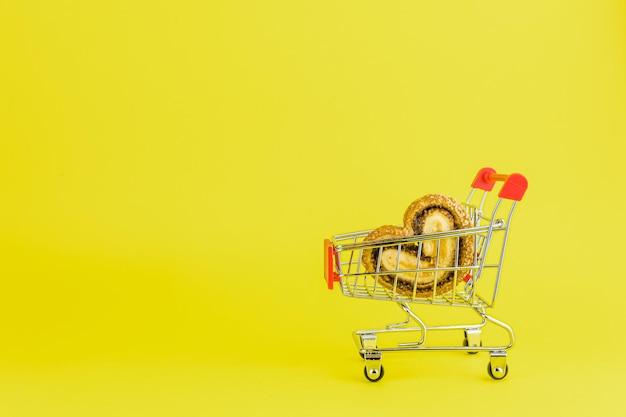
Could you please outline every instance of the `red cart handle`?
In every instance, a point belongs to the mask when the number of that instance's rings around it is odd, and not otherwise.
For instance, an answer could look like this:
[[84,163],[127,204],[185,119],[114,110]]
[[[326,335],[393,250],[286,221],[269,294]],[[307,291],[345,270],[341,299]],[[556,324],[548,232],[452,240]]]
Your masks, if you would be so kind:
[[339,274],[335,270],[334,265],[336,261],[337,252],[336,252],[332,243],[329,239],[324,239],[324,277],[327,284],[328,289],[332,290],[334,282],[340,282]]
[[509,174],[497,174],[495,170],[491,168],[482,168],[478,173],[473,182],[472,187],[487,191],[491,191],[497,181],[504,181],[504,184],[498,195],[499,197],[518,201],[522,199],[528,186],[528,180],[522,175],[517,173]]

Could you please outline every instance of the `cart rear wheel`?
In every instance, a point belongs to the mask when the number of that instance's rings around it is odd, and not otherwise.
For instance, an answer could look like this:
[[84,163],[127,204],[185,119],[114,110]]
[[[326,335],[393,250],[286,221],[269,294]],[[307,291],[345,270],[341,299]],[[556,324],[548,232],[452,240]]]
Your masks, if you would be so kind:
[[491,362],[490,362],[487,369],[489,376],[495,380],[499,380],[503,379],[507,376],[508,372],[508,364],[504,364],[504,368],[498,368],[500,367],[493,368]]
[[364,374],[367,380],[371,382],[377,382],[381,380],[383,378],[384,374],[384,368],[381,364],[379,370],[374,369],[370,369],[369,372],[367,366],[364,367]]
[[[366,359],[366,354],[362,352],[359,352],[359,354],[362,359]],[[375,349],[378,349],[378,347],[379,346],[375,345]]]
[[[464,330],[464,334],[463,347],[482,347],[483,344],[481,338],[481,328],[468,328]],[[478,353],[478,351],[467,351],[468,354],[474,354]]]
[[[463,346],[465,347],[469,347],[469,343],[467,338],[466,337],[463,341]],[[468,354],[476,354],[479,352],[477,351],[467,351]],[[479,346],[482,347],[483,344],[481,339]]]

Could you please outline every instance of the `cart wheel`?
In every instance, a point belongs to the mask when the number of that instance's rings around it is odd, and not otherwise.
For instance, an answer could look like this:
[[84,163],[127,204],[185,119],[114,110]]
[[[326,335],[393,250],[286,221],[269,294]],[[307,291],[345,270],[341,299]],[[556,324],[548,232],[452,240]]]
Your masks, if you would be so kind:
[[[464,330],[464,334],[463,347],[471,347],[478,346],[482,347],[481,330],[480,328],[468,328]],[[468,354],[474,354],[478,353],[478,351],[467,351]]]
[[377,382],[381,380],[383,378],[384,374],[384,367],[381,365],[379,370],[373,368],[368,371],[368,367],[366,365],[364,368],[364,374],[367,380],[371,382]]
[[[464,347],[468,347],[469,345],[468,339],[466,337],[463,341],[463,345]],[[476,354],[479,352],[477,351],[467,351],[468,354]],[[482,347],[483,344],[481,339],[479,346]]]
[[492,365],[490,361],[487,369],[489,376],[495,380],[501,380],[505,378],[507,376],[508,372],[508,364],[504,364],[504,368],[497,367],[492,369]]
[[378,349],[377,342],[376,344],[377,337],[375,333],[370,334],[364,334],[360,336],[359,341],[359,355],[365,360],[366,354],[360,351],[364,349],[369,350],[373,350]]

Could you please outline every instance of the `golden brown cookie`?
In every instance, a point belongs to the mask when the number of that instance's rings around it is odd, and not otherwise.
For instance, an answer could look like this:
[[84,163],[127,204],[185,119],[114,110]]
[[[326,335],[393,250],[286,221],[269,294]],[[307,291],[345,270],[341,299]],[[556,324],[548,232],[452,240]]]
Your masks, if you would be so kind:
[[[405,212],[404,217],[404,222],[405,228],[411,230],[413,235],[419,235],[445,231],[469,228],[473,226],[472,221],[464,206],[452,197],[439,194],[429,194],[411,203]],[[474,235],[460,237],[460,245],[458,259],[458,265],[463,266],[472,265],[474,256]],[[452,222],[439,221],[443,216],[447,216]],[[448,239],[445,241],[453,241],[454,248],[456,251],[456,239]],[[446,266],[453,266],[454,262],[450,263],[446,262]],[[446,253],[450,254],[449,248]]]
[[[392,240],[409,236],[411,235],[410,231],[401,227],[387,225],[378,228],[370,232],[364,239],[364,241],[373,241]],[[379,248],[373,249],[364,249],[362,256],[362,261],[367,271],[372,272],[376,271],[378,263],[378,256]],[[385,269],[390,270],[391,268]]]
[[[414,243],[401,245],[393,244],[381,248],[367,249],[363,251],[362,260],[367,271],[377,273],[388,271],[399,271],[395,274],[379,275],[379,282],[389,289],[405,296],[427,297],[433,295],[433,284],[437,282],[436,295],[442,294],[451,290],[455,284],[455,273],[451,271],[399,272],[406,270],[430,268],[440,268],[471,265],[473,261],[474,243],[474,236],[464,236],[459,239],[452,238],[424,241],[420,247]],[[396,240],[408,236],[428,234],[472,227],[472,222],[464,207],[453,198],[437,194],[429,194],[411,203],[405,212],[404,219],[404,227],[390,226],[383,226],[372,231],[364,240],[373,241]],[[456,284],[462,281],[465,271],[459,271],[456,278]]]
[[468,228],[472,226],[471,220],[465,208],[454,198],[439,194],[428,194],[412,202],[406,210],[404,216],[404,226],[413,231],[413,234],[420,234],[420,215],[429,209],[434,208],[444,209],[453,217],[456,229]]

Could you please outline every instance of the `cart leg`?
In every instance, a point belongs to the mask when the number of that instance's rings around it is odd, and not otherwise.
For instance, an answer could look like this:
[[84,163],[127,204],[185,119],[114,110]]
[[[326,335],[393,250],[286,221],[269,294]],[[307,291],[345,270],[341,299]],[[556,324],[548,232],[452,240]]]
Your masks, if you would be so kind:
[[365,365],[364,372],[366,379],[372,382],[376,382],[383,378],[384,370],[382,364],[382,351],[377,350],[376,341],[376,334],[364,334],[360,336],[360,340],[362,348],[362,354],[365,361]]
[[417,345],[421,345],[424,343],[426,336],[427,328],[425,324],[412,310],[408,303],[398,303],[401,308],[407,313],[407,322],[413,319],[418,325],[420,329],[421,335],[420,340],[410,344]]
[[508,349],[513,347],[515,343],[515,336],[513,331],[511,327],[507,324],[491,316],[487,315],[483,309],[474,309],[483,319],[496,325],[500,327],[506,331],[509,337],[509,344],[502,349]]
[[508,373],[508,366],[506,362],[507,356],[506,351],[492,351],[490,354],[490,361],[488,365],[488,373],[492,378],[496,380],[500,380],[506,377]]

